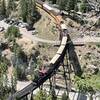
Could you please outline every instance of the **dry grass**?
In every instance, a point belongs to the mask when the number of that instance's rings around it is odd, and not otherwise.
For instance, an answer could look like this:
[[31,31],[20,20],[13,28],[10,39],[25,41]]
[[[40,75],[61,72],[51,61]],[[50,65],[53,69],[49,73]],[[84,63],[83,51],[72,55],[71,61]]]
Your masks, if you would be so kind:
[[59,33],[57,29],[55,28],[56,26],[54,19],[44,11],[41,9],[39,9],[40,14],[42,15],[40,20],[36,23],[35,23],[34,27],[38,30],[38,37],[45,39],[54,40],[58,40],[58,33]]
[[43,44],[40,44],[43,46],[39,47],[40,55],[43,56],[47,56],[50,61],[52,58],[56,53],[58,49],[58,47],[55,47],[49,44],[45,44],[47,43]]

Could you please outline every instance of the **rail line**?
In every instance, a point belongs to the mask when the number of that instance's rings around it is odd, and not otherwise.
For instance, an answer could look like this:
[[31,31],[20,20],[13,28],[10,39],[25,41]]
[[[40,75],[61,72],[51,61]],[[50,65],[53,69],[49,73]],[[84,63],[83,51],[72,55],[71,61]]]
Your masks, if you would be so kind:
[[[17,92],[16,93],[11,95],[7,100],[11,100],[20,99],[26,96],[31,93],[37,88],[41,85],[48,79],[52,77],[55,73],[55,72],[59,67],[60,64],[63,60],[66,53],[67,43],[68,39],[66,34],[65,36],[62,37],[62,40],[59,48],[55,55],[51,60],[49,63],[49,67],[50,67],[47,71],[45,75],[40,77],[36,80],[32,80],[34,81],[27,86],[21,90]],[[56,23],[59,27],[60,30],[62,30],[60,26],[60,22],[63,20],[59,14],[57,14],[54,10],[53,11],[51,7],[48,7],[44,6],[44,2],[37,0],[36,2],[36,6],[42,9],[46,12],[52,17],[54,18]],[[59,18],[60,16],[60,20]]]

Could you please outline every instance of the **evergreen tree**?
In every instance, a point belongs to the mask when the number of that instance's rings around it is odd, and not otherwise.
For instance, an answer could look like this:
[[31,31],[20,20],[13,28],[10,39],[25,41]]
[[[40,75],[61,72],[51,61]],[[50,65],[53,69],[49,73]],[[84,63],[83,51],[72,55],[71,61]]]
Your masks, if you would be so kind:
[[17,73],[15,67],[13,71],[13,76],[11,78],[11,92],[12,94],[15,93],[16,89],[17,79]]
[[8,83],[7,72],[7,68],[8,70],[7,66],[9,65],[9,61],[4,57],[1,57],[0,55],[0,99],[2,100],[6,100],[6,98],[9,93],[10,88],[8,87]]
[[65,91],[62,95],[62,99],[60,100],[69,100],[67,94],[66,96],[66,92]]
[[62,10],[66,10],[67,4],[69,0],[57,0],[57,2],[55,2],[59,5],[59,9]]
[[8,0],[7,9],[7,16],[9,16],[10,15],[12,11],[14,11],[16,7],[15,2],[15,0]]
[[87,9],[87,0],[82,0],[80,6],[80,11],[83,13],[85,13]]
[[29,25],[33,24],[34,19],[33,21],[33,19],[35,10],[36,10],[35,0],[28,0],[27,3],[28,1],[27,6],[28,4],[27,11],[27,21]]
[[57,96],[56,95],[54,87],[51,92],[52,98],[52,100],[57,100]]
[[1,12],[1,7],[2,1],[0,0],[0,14]]
[[[77,88],[78,88],[80,93],[90,93],[90,98],[91,98],[94,99],[92,98],[93,94],[97,93],[95,92],[100,90],[100,81],[99,83],[100,77],[100,72],[99,72],[95,75],[89,75],[87,74],[85,75],[81,78],[76,76],[75,79],[75,84]],[[92,99],[90,99],[90,100],[91,100]]]
[[20,32],[18,28],[14,26],[10,26],[7,30],[7,32],[5,32],[5,38],[7,38],[9,42],[13,41],[17,36],[19,38],[21,36]]
[[47,98],[47,100],[52,100],[52,96],[49,94]]
[[54,4],[56,4],[56,1],[58,0],[48,0],[46,1],[50,1]]
[[56,4],[56,1],[58,0],[52,0],[52,3],[55,4]]
[[27,23],[32,24],[34,17],[35,12],[34,14],[35,10],[36,12],[36,7],[35,0],[20,0],[20,5],[21,11],[20,9],[20,14],[24,22],[29,22]]
[[35,99],[36,100],[46,100],[47,96],[46,92],[43,90],[41,90],[36,94]]
[[59,9],[62,10],[66,10],[70,11],[71,10],[75,10],[77,5],[77,0],[57,0],[57,2],[55,2],[59,5]]
[[27,0],[20,0],[20,9],[21,7],[20,12],[21,16],[24,22],[28,21],[27,20]]
[[1,3],[1,14],[5,16],[6,16],[6,7],[5,0],[2,0]]
[[67,9],[68,11],[73,10],[74,10],[76,5],[77,5],[77,0],[68,0]]

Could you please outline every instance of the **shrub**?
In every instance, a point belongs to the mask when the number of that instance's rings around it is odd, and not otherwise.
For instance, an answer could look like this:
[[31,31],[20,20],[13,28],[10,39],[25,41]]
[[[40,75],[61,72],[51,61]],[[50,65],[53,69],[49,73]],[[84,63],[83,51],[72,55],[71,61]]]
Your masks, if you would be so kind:
[[10,42],[13,41],[17,36],[19,38],[21,36],[20,32],[18,28],[14,26],[10,26],[7,30],[7,32],[5,32],[5,38],[8,38],[8,41]]

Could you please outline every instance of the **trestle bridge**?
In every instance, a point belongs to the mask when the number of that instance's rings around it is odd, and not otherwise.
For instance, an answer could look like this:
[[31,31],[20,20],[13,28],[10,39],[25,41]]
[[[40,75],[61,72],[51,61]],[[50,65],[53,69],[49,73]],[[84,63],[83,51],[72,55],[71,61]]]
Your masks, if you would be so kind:
[[[49,63],[49,68],[44,76],[39,77],[37,80],[32,80],[34,81],[27,86],[21,90],[11,95],[8,99],[9,100],[17,100],[17,99],[19,100],[23,98],[28,96],[28,95],[33,93],[33,91],[41,86],[45,81],[49,79],[54,75],[55,75],[55,74],[60,66],[63,65],[64,71],[66,68],[70,70],[71,69],[67,66],[68,67],[64,68],[64,59],[66,56],[66,60],[69,56],[69,60],[70,59],[73,66],[73,67],[75,74],[79,75],[80,73],[81,75],[81,70],[78,60],[77,56],[74,50],[73,42],[72,42],[68,33],[64,35],[63,34],[61,41],[60,46],[58,50],[54,56]],[[60,23],[62,22],[60,21],[63,21],[62,17],[51,8],[52,7],[46,6],[43,4],[45,3],[39,0],[37,0],[36,3],[37,8],[42,9],[46,12],[52,17],[55,19],[56,24],[57,24],[60,31],[60,33],[61,35],[63,30]],[[68,90],[68,88],[66,85],[66,89]],[[63,74],[66,76],[65,73]],[[69,89],[70,91],[72,90],[70,89]],[[67,81],[66,84],[67,86]],[[66,77],[64,78],[66,79]]]

